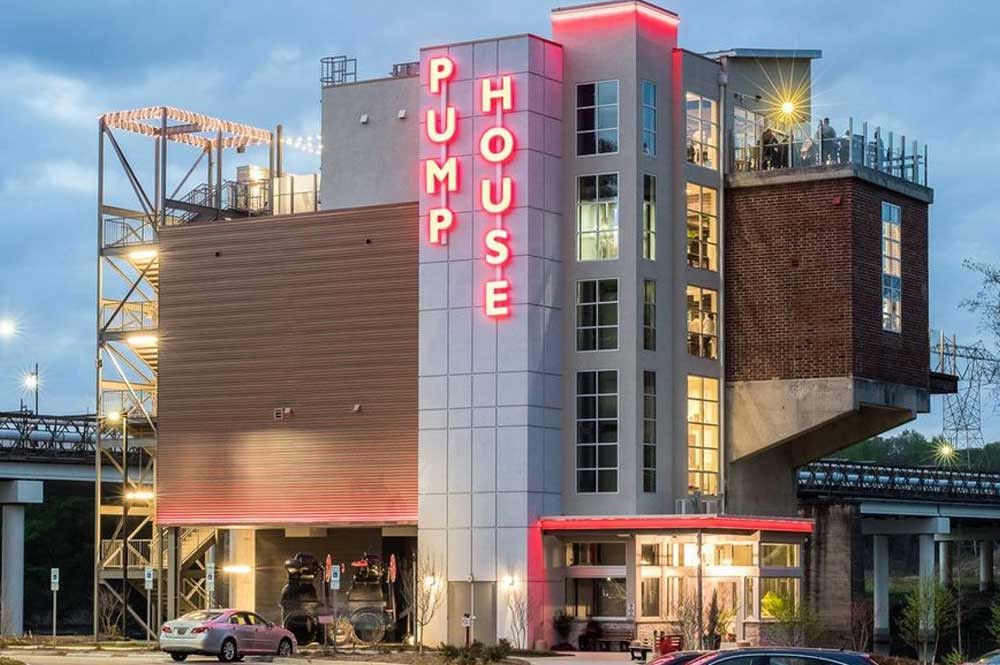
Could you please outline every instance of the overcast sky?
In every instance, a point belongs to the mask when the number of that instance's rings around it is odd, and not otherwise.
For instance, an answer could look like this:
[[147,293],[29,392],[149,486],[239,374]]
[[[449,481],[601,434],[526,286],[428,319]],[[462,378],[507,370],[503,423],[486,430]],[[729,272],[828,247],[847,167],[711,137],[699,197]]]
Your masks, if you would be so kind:
[[[42,413],[92,412],[94,389],[97,116],[102,112],[151,105],[172,105],[265,127],[281,122],[294,134],[319,134],[319,58],[342,54],[357,57],[359,79],[386,75],[392,63],[415,60],[421,45],[524,32],[549,36],[548,3],[535,0],[308,2],[75,2],[9,2],[0,25],[0,200],[0,316],[16,316],[22,333],[12,342],[0,341],[0,410],[16,408],[22,395],[21,376],[35,361],[42,367]],[[930,179],[935,192],[930,235],[931,323],[970,341],[983,337],[973,316],[958,309],[959,301],[978,286],[978,278],[960,266],[963,258],[1000,262],[1000,168],[1000,78],[994,26],[1000,17],[1000,7],[988,2],[823,2],[678,0],[667,6],[681,15],[680,46],[699,52],[737,47],[818,48],[824,57],[814,64],[814,103],[833,119],[851,115],[930,144]],[[929,435],[940,431],[941,401],[934,399],[933,414],[919,418],[916,427]],[[291,156],[291,169],[306,173],[318,168],[318,158],[298,153]],[[1000,439],[1000,420],[986,404],[986,440]]]

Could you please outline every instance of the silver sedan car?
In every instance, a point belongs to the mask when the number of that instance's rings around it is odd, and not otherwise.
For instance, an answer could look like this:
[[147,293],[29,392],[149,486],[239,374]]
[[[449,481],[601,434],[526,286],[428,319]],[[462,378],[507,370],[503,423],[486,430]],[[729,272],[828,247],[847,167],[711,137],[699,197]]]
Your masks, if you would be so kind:
[[171,656],[174,661],[183,661],[191,654],[213,655],[223,662],[234,662],[246,655],[265,654],[292,655],[296,639],[291,632],[267,621],[255,613],[234,609],[211,609],[192,612],[162,625],[159,640],[160,648]]

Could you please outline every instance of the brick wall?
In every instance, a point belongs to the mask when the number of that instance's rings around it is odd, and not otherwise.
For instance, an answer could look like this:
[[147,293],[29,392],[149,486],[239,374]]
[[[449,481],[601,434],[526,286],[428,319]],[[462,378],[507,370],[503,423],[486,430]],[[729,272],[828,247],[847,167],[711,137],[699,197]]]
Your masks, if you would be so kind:
[[[927,295],[927,205],[856,178],[840,178],[727,188],[725,228],[726,379],[730,381],[855,376],[925,387],[928,380]],[[903,335],[883,331],[881,321],[881,200],[891,201],[903,207]]]

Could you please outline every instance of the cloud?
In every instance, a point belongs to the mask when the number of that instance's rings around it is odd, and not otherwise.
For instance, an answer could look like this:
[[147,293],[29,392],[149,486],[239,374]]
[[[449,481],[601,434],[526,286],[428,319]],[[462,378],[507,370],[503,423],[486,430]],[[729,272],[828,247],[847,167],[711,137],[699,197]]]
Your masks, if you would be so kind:
[[27,60],[0,60],[0,89],[5,90],[5,99],[10,103],[21,106],[37,116],[77,126],[93,126],[100,113],[92,97],[93,93],[82,81],[43,69]]
[[96,190],[96,171],[75,161],[69,160],[56,160],[29,164],[24,170],[25,174],[7,177],[0,188],[0,193],[10,196],[24,195],[30,192],[40,191],[63,190],[73,194],[82,194],[93,195]]

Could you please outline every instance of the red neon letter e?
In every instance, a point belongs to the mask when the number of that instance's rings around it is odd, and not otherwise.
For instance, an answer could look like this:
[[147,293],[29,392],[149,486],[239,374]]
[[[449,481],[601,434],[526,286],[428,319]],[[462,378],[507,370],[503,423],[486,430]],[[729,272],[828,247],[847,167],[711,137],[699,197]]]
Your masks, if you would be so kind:
[[486,282],[485,289],[485,297],[486,315],[491,318],[501,318],[510,315],[509,298],[509,282],[506,280],[493,280]]

